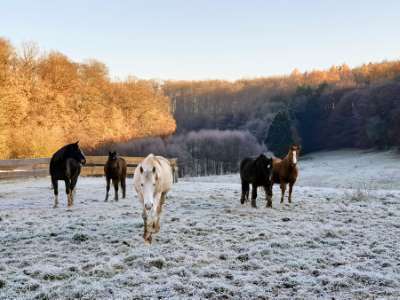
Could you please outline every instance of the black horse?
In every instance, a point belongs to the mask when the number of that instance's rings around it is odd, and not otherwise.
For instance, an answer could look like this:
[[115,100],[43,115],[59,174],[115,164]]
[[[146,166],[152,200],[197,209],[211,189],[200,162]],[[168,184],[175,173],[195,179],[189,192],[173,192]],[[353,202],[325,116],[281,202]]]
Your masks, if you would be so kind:
[[272,207],[272,158],[267,158],[264,154],[260,154],[257,158],[246,158],[241,161],[240,166],[240,175],[242,188],[241,201],[241,205],[248,201],[249,193],[249,187],[252,183],[252,190],[251,203],[252,207],[256,208],[257,188],[260,186],[264,187],[266,193],[267,199],[267,207]]
[[50,161],[50,174],[55,196],[54,207],[55,209],[58,205],[58,180],[65,180],[66,192],[68,199],[68,207],[71,207],[73,204],[73,193],[81,170],[81,166],[86,163],[86,159],[78,144],[79,142],[69,144],[63,147],[54,153]]
[[106,196],[105,200],[107,203],[110,187],[110,181],[112,180],[115,192],[114,197],[115,201],[118,201],[118,189],[119,183],[121,184],[123,197],[124,199],[126,196],[126,185],[127,163],[123,158],[118,156],[116,152],[109,152],[108,159],[104,167],[105,174],[107,183],[106,190]]

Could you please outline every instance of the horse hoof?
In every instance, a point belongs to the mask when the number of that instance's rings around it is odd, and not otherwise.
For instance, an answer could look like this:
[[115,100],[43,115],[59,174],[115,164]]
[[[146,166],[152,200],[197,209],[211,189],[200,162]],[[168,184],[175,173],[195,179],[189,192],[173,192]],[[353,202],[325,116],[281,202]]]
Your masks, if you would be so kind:
[[54,209],[58,207],[58,205],[53,205],[53,207]]
[[145,237],[144,240],[145,245],[151,245],[152,241],[152,237],[151,236],[146,239]]

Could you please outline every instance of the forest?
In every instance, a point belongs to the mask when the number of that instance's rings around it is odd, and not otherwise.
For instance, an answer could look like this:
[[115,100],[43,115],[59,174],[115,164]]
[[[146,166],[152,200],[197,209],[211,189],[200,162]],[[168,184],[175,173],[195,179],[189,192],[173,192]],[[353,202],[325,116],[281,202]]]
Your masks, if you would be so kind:
[[[171,100],[171,108],[177,123],[177,134],[167,139],[157,139],[132,141],[128,144],[136,155],[152,152],[179,157],[181,168],[181,174],[197,175],[218,174],[237,171],[239,159],[247,155],[255,155],[260,152],[270,151],[276,156],[281,157],[285,155],[290,144],[297,143],[302,144],[302,153],[343,148],[366,148],[385,149],[400,146],[400,65],[399,61],[371,63],[351,69],[346,65],[334,66],[327,70],[301,73],[295,69],[289,76],[261,78],[231,82],[215,80],[205,81],[166,81],[163,86],[165,93]],[[231,135],[247,137],[238,141]],[[214,161],[218,161],[221,167],[214,168]],[[123,153],[129,153],[125,143]]]
[[187,81],[160,81],[142,80],[132,77],[122,81],[114,81],[109,78],[107,67],[94,59],[78,64],[59,52],[41,53],[35,45],[26,44],[18,52],[6,39],[0,39],[0,158],[36,157],[48,156],[63,144],[79,140],[88,154],[104,154],[113,149],[124,155],[141,156],[152,153],[178,158],[181,176],[220,174],[238,171],[238,162],[244,157],[266,152],[279,157],[284,156],[290,143],[302,144],[302,154],[316,151],[345,148],[377,149],[400,148],[400,61],[387,61],[366,64],[353,68],[346,65],[334,66],[326,70],[314,70],[303,73],[295,69],[290,75],[229,81],[219,80]]
[[109,77],[107,67],[102,63],[94,60],[78,64],[59,52],[41,53],[36,45],[30,43],[26,44],[18,51],[5,39],[0,39],[0,159],[27,157],[46,157],[65,144],[79,140],[81,145],[88,150],[108,141],[120,141],[149,136],[169,136],[176,130],[175,121],[170,110],[170,101],[157,82],[131,78],[125,81],[112,81]]

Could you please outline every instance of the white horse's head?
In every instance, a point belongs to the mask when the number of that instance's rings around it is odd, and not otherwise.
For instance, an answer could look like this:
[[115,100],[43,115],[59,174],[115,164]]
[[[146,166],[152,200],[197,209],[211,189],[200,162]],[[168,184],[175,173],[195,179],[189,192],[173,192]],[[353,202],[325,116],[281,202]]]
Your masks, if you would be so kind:
[[144,208],[148,211],[152,210],[158,203],[156,202],[160,200],[161,193],[157,190],[159,190],[158,185],[158,176],[156,168],[154,165],[140,165],[140,176],[140,185],[139,189],[143,196]]

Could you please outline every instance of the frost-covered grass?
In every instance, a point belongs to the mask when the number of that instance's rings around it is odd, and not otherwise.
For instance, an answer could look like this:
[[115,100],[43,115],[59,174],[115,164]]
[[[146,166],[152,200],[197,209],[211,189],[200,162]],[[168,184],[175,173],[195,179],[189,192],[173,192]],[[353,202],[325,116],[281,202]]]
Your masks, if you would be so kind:
[[279,188],[274,188],[274,209],[266,209],[264,200],[258,199],[259,209],[239,205],[240,187],[238,175],[182,179],[174,188],[167,201],[162,220],[160,233],[156,235],[150,248],[143,243],[140,207],[133,192],[131,178],[128,183],[128,198],[115,202],[104,203],[105,180],[101,178],[80,178],[74,209],[66,209],[66,196],[62,195],[59,208],[53,209],[49,178],[0,182],[0,299],[36,299],[77,298],[87,299],[198,298],[235,298],[239,299],[258,298],[343,299],[388,298],[400,298],[400,250],[398,242],[400,231],[400,159],[393,152],[373,153],[339,151],[330,153],[321,153],[300,159],[301,173],[299,182],[294,191],[294,204],[279,205]]

